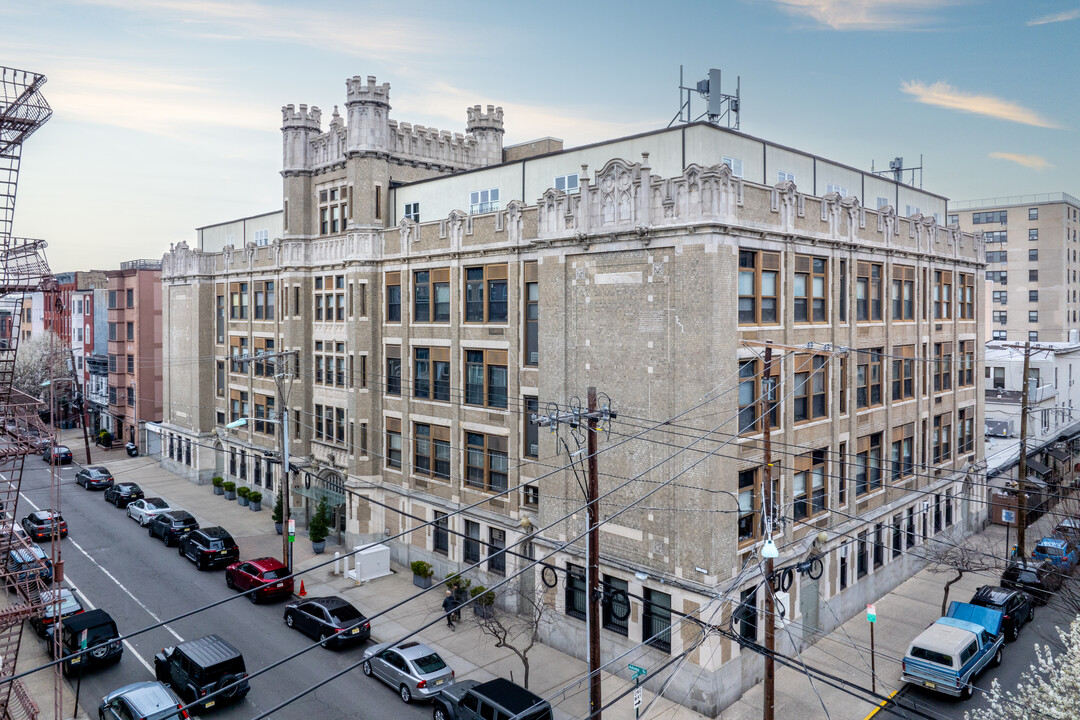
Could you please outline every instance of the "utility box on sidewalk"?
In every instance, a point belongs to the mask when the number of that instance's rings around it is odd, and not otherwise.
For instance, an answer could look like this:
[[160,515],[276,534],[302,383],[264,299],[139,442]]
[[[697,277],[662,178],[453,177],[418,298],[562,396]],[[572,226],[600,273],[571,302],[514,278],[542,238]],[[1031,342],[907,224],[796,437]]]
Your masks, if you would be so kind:
[[389,575],[391,574],[390,565],[390,547],[380,544],[362,549],[360,545],[355,548],[356,552],[353,556],[355,564],[354,569],[346,572],[347,577],[362,582]]

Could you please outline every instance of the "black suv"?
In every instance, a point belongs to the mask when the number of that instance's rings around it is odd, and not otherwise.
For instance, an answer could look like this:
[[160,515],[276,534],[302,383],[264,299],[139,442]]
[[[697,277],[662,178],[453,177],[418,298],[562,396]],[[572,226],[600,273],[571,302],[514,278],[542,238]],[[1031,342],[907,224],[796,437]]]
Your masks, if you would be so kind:
[[189,512],[181,510],[175,510],[155,516],[148,524],[149,536],[161,538],[167,547],[181,540],[189,533],[199,528],[199,524]]
[[433,701],[433,720],[480,720],[490,718],[515,718],[521,720],[552,720],[552,711],[549,703],[533,693],[503,678],[497,678],[483,683],[473,680],[463,680],[447,687]]
[[112,503],[116,508],[125,508],[130,502],[144,498],[144,492],[136,483],[128,482],[121,482],[112,485],[106,489],[103,498],[106,502]]
[[[115,622],[105,610],[93,609],[63,620],[61,640],[62,668],[65,675],[80,673],[96,666],[120,662],[123,652],[123,646]],[[51,654],[55,659],[55,646],[53,640],[54,627],[50,627],[47,634],[47,645]],[[85,631],[85,646],[82,644]],[[84,648],[89,651],[79,654]]]
[[1032,596],[1039,605],[1046,605],[1056,591],[1060,589],[1062,582],[1062,577],[1049,561],[1039,561],[1030,559],[1024,560],[1017,559],[1011,561],[1002,575],[1001,586],[1008,588],[1022,590]]
[[[186,703],[197,704],[197,708],[203,710],[239,700],[250,691],[243,655],[235,647],[217,635],[210,635],[164,649],[154,657],[156,679],[167,684]],[[200,700],[211,695],[208,699]]]
[[216,567],[229,565],[239,560],[239,548],[230,534],[222,527],[217,526],[206,528],[200,528],[189,533],[179,542],[179,554],[193,561],[199,570],[212,569]]
[[1020,628],[1024,623],[1033,620],[1035,603],[1031,596],[1022,591],[995,586],[980,586],[969,602],[972,604],[1000,611],[1003,616],[1003,630],[1008,640],[1013,641],[1017,639]]

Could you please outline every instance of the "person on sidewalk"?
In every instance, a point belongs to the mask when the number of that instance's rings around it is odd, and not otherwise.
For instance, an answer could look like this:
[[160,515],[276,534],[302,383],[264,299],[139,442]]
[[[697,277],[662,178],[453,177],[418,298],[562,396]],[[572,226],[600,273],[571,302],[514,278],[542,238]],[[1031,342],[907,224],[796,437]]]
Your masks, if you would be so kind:
[[460,621],[461,617],[460,607],[468,601],[467,593],[463,590],[458,582],[455,582],[452,586],[452,594],[454,605],[453,619],[456,621]]
[[451,630],[455,630],[456,628],[452,621],[455,613],[456,605],[453,595],[453,591],[449,589],[446,590],[446,595],[442,603],[442,608],[446,614],[447,624]]

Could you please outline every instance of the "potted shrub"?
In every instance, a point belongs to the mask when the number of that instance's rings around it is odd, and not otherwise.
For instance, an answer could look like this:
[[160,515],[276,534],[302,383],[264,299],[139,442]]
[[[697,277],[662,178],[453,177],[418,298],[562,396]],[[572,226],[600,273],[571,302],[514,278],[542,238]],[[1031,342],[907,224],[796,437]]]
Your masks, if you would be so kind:
[[413,584],[418,587],[426,589],[432,587],[432,577],[434,573],[433,568],[431,564],[421,560],[416,560],[411,563],[411,567],[413,574]]
[[312,545],[313,553],[320,554],[324,552],[326,538],[329,533],[329,510],[325,497],[319,503],[309,522],[308,532]]
[[469,589],[470,596],[474,599],[472,606],[475,614],[480,617],[485,618],[490,618],[493,613],[493,607],[495,600],[495,593],[491,590],[487,590],[482,584]]
[[98,444],[107,449],[111,448],[113,435],[107,430],[103,429],[98,432]]
[[263,496],[261,492],[257,491],[251,491],[248,498],[249,505],[249,509],[253,511],[261,511],[261,501]]
[[213,491],[215,495],[223,495],[224,491],[223,484],[224,486],[224,478],[220,476],[216,476],[212,478],[212,485]]
[[237,501],[240,506],[247,506],[249,501],[249,497],[251,490],[245,486],[240,486],[236,491]]
[[281,490],[277,494],[274,507],[272,513],[272,519],[275,525],[276,531],[278,535],[282,535],[283,533],[284,512],[283,501],[283,494]]
[[232,481],[227,481],[223,483],[224,495],[226,500],[235,500],[237,496],[236,493],[236,483]]

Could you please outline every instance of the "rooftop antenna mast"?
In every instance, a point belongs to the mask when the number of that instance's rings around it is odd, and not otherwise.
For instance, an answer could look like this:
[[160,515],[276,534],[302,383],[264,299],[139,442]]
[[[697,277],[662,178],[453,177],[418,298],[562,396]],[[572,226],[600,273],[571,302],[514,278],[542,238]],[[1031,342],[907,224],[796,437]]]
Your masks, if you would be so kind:
[[[717,125],[723,124],[729,129],[740,130],[740,99],[741,77],[737,76],[735,95],[722,93],[721,69],[710,69],[708,78],[697,82],[692,88],[684,85],[683,66],[680,66],[680,107],[678,112],[669,123],[668,128],[677,123],[690,123],[705,119],[710,123]],[[692,111],[691,102],[694,92],[705,99],[707,106],[706,111],[695,117]]]
[[[900,184],[904,184],[915,187],[915,173],[918,172],[918,186],[921,190],[923,186],[923,155],[920,153],[920,162],[919,166],[913,167],[904,167],[903,161],[903,157],[896,157],[889,161],[889,168],[886,170],[876,170],[872,161],[871,173],[876,175],[883,176],[891,176],[894,181]],[[909,181],[905,183],[904,174],[910,171]]]

